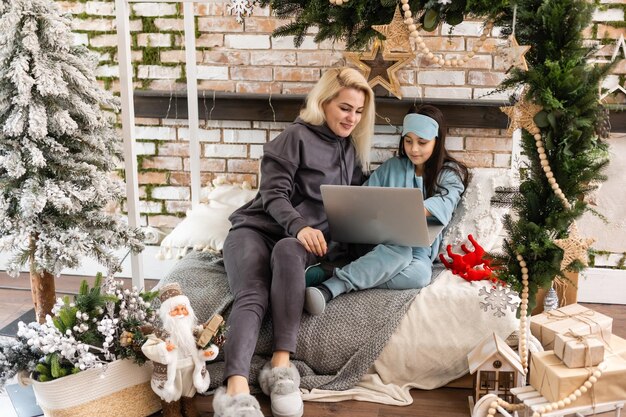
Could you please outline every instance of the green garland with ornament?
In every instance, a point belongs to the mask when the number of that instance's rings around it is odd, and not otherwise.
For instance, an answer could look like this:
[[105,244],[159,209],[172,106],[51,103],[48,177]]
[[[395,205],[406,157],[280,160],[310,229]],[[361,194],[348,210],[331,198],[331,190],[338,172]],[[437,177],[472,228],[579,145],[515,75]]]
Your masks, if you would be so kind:
[[[565,271],[579,271],[587,265],[587,250],[593,239],[579,237],[575,221],[589,208],[586,198],[606,177],[601,173],[609,161],[606,142],[608,113],[598,99],[599,86],[610,66],[589,65],[590,48],[584,46],[582,32],[591,22],[594,4],[583,0],[536,0],[502,1],[442,0],[413,1],[319,0],[308,1],[262,0],[261,5],[270,5],[274,14],[293,19],[273,32],[275,36],[293,35],[296,46],[300,45],[309,28],[318,27],[314,41],[335,40],[345,41],[348,49],[362,49],[375,39],[382,39],[383,35],[372,27],[388,24],[393,18],[397,7],[401,7],[405,24],[415,41],[420,53],[426,54],[415,28],[433,31],[443,22],[454,26],[470,16],[484,20],[486,25],[499,25],[503,36],[508,36],[517,61],[500,87],[505,89],[523,86],[523,91],[513,104],[502,109],[511,119],[511,128],[522,128],[522,153],[527,156],[528,163],[520,169],[521,182],[519,195],[514,199],[512,214],[505,217],[505,227],[508,233],[502,254],[495,255],[500,266],[498,277],[526,296],[528,301],[520,313],[525,316],[533,309],[538,288],[550,288],[556,278],[566,282]],[[450,63],[434,56],[433,62],[444,66]],[[519,45],[531,46],[523,51]],[[451,64],[462,66],[462,61]]]
[[[316,26],[319,30],[314,39],[316,43],[326,40],[344,40],[348,50],[361,49],[367,45],[371,39],[379,35],[371,26],[385,24],[392,19],[398,1],[392,0],[369,1],[365,0],[303,0],[299,1],[279,0],[260,0],[260,6],[271,6],[273,13],[280,17],[294,18],[294,21],[279,28],[274,32],[274,36],[295,35],[295,45],[300,46],[309,28]],[[496,23],[511,18],[510,2],[505,0],[422,0],[408,2],[412,10],[420,11],[419,22],[424,30],[433,31],[442,23],[456,25],[460,23],[468,16],[476,16],[497,18]]]
[[521,290],[521,283],[518,278],[523,273],[515,257],[519,254],[527,261],[529,278],[529,307],[532,311],[537,288],[549,288],[556,276],[565,279],[564,271],[579,271],[587,265],[586,249],[592,241],[578,236],[575,220],[589,209],[586,198],[606,177],[601,173],[608,163],[608,149],[604,140],[609,132],[605,129],[608,114],[598,99],[599,86],[609,67],[589,65],[587,61],[591,51],[583,45],[582,31],[590,25],[594,5],[586,1],[572,0],[518,1],[517,12],[516,36],[520,43],[533,46],[525,56],[529,67],[528,71],[513,70],[509,78],[502,83],[503,88],[525,84],[523,99],[541,107],[532,113],[534,126],[522,127],[522,150],[530,162],[520,189],[519,197],[514,202],[514,216],[507,216],[504,223],[509,235],[506,241],[506,256],[500,259],[507,267],[501,271],[501,278],[512,284],[515,289]]

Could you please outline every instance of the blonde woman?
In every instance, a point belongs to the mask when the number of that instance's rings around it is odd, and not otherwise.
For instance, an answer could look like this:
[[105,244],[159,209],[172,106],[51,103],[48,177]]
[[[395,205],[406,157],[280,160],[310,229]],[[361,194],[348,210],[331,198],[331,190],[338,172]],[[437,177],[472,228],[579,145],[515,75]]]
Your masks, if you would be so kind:
[[213,403],[216,416],[262,416],[258,402],[249,392],[249,371],[261,324],[269,305],[273,324],[274,355],[260,373],[259,382],[264,392],[270,396],[273,415],[279,417],[300,417],[303,413],[303,404],[299,388],[300,377],[296,368],[290,364],[290,354],[295,352],[305,293],[305,269],[327,253],[328,226],[320,191],[321,184],[359,185],[364,181],[363,173],[368,171],[370,146],[375,117],[373,92],[360,72],[347,67],[327,70],[308,95],[305,107],[298,118],[277,137],[264,146],[259,192],[254,199],[234,212],[230,218],[232,226],[223,249],[225,265],[230,287],[235,299],[229,319],[228,342],[225,346],[224,386],[216,392]]

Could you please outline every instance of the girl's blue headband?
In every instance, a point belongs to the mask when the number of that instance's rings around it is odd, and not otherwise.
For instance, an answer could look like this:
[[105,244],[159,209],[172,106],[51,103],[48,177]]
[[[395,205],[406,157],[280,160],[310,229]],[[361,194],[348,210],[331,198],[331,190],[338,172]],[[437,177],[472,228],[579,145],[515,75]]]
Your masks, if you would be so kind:
[[425,140],[433,140],[438,134],[439,125],[433,118],[420,114],[411,113],[406,115],[404,118],[403,123],[402,137],[409,133],[413,133]]

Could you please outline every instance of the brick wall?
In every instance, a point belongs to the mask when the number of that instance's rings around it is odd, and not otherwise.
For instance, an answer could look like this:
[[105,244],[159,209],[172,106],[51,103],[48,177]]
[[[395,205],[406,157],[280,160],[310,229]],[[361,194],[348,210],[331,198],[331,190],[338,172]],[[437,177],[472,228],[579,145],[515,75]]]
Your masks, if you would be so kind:
[[[163,228],[174,227],[189,207],[190,187],[188,149],[188,129],[186,120],[137,118],[136,138],[138,143],[140,206],[143,224]],[[247,181],[255,187],[258,182],[259,159],[262,154],[262,146],[280,133],[287,123],[221,120],[201,123],[200,135],[202,184],[208,184],[217,177],[223,177],[232,182]],[[473,167],[510,167],[512,141],[503,129],[471,129],[449,128],[447,146],[451,154]],[[372,161],[376,166],[395,154],[399,139],[396,126],[376,125]]]
[[[326,68],[344,64],[343,43],[326,41],[319,44],[313,42],[314,31],[307,35],[300,49],[294,48],[292,37],[272,38],[270,32],[287,21],[270,16],[270,9],[257,7],[242,25],[227,13],[228,0],[214,0],[196,5],[198,82],[200,93],[212,91],[265,94],[306,94]],[[142,223],[169,229],[177,224],[189,205],[188,129],[184,120],[137,118],[137,132]],[[175,3],[132,3],[130,17],[135,88],[171,91],[185,91],[182,5]],[[418,56],[411,65],[398,72],[403,95],[417,100],[439,98],[470,100],[506,99],[508,94],[493,91],[506,75],[502,60],[495,52],[501,40],[489,37],[477,54],[462,68],[441,69]],[[276,136],[286,124],[254,121],[213,120],[201,123],[201,164],[203,185],[220,175],[237,182],[245,180],[256,186],[259,157],[262,152],[262,145]],[[103,86],[115,92],[119,91],[115,10],[113,1],[58,0],[60,7],[74,15],[75,42],[86,45],[100,54],[100,65],[96,74]],[[512,141],[506,132],[496,129],[453,129],[449,130],[448,147],[452,154],[473,167],[505,167],[510,165]],[[600,51],[600,58],[612,56],[616,37],[624,33],[624,0],[602,0],[591,27],[585,32],[591,44],[605,45]],[[450,28],[445,25],[433,33],[422,32],[429,50],[453,59],[470,51],[482,31],[482,21],[465,21],[448,36]],[[372,159],[378,164],[393,155],[399,138],[395,127],[382,124],[377,126]],[[605,82],[607,88],[624,84],[626,60],[622,60]],[[496,27],[491,35],[499,35]]]

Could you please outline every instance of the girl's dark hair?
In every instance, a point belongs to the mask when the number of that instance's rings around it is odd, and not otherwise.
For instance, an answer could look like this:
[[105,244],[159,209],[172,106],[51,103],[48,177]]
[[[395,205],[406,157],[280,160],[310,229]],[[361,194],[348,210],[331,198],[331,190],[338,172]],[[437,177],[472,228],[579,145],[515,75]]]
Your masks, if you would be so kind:
[[[468,169],[466,165],[449,155],[445,147],[445,143],[447,128],[444,116],[440,109],[431,105],[425,105],[417,106],[413,105],[406,114],[418,113],[434,119],[438,123],[439,127],[434,149],[432,155],[425,163],[424,178],[424,182],[427,198],[442,190],[447,194],[447,190],[439,184],[439,174],[444,170],[449,170],[455,172],[463,182],[465,188],[467,188],[468,182]],[[407,158],[404,148],[404,139],[402,136],[399,143],[398,156]]]

